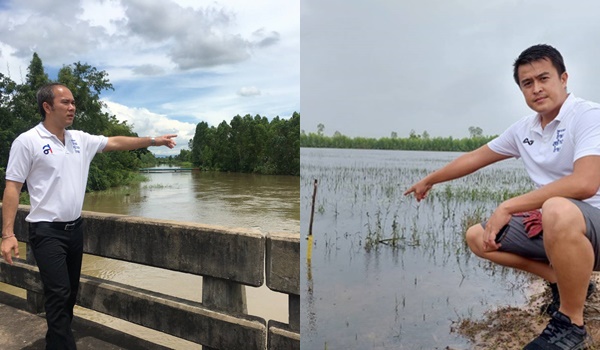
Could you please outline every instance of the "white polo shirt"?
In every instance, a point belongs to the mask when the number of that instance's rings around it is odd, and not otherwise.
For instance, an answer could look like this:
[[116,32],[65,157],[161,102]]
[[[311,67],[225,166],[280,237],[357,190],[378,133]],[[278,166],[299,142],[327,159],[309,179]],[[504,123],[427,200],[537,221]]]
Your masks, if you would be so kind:
[[77,130],[65,130],[65,145],[56,136],[52,134],[40,123],[35,127],[23,133],[16,138],[11,147],[6,173],[6,179],[22,183],[26,181],[30,196],[31,210],[25,221],[31,222],[48,221],[66,222],[76,220],[81,214],[90,164],[96,153],[100,153],[107,144],[108,138],[104,136],[96,136]]
[[[528,116],[516,122],[497,138],[488,143],[489,148],[499,154],[521,158],[530,177],[537,187],[543,186],[572,173],[574,162],[581,157],[592,155],[600,155],[600,104],[586,101],[569,94],[556,118],[542,130],[541,119],[538,114]],[[594,196],[584,201],[600,209],[600,190]]]

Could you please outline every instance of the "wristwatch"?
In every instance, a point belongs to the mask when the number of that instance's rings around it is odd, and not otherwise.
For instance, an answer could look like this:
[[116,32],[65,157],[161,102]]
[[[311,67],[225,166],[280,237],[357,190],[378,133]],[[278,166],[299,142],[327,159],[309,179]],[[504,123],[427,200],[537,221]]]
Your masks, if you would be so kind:
[[156,145],[156,142],[155,137],[151,137],[150,140],[151,140],[151,144],[149,145],[154,146]]

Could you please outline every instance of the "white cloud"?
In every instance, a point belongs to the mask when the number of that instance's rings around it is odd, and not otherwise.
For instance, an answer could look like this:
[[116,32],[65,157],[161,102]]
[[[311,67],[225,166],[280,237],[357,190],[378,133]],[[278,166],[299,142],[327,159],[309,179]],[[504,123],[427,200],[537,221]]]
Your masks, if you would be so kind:
[[157,65],[151,64],[145,64],[134,67],[132,70],[133,73],[137,75],[146,75],[151,76],[156,75],[160,75],[165,73],[165,69]]
[[[13,80],[22,83],[34,50],[38,54],[51,78],[56,80],[56,72],[64,65],[81,62],[106,72],[115,89],[101,92],[102,99],[122,106],[133,114],[147,113],[169,120],[193,123],[204,121],[215,126],[224,120],[228,122],[236,115],[257,114],[271,118],[276,116],[285,117],[300,111],[299,63],[300,47],[299,1],[258,0],[250,2],[232,0],[169,0],[153,1],[131,0],[35,0],[31,1],[1,0],[4,4],[0,8],[0,73],[7,74],[9,69]],[[146,125],[142,117],[135,120],[136,129]]]
[[154,113],[144,108],[132,108],[113,102],[105,100],[108,114],[115,115],[120,122],[126,121],[139,136],[156,136],[168,134],[178,134],[176,141],[177,145],[173,150],[163,147],[153,147],[149,150],[156,155],[175,155],[179,154],[181,149],[188,149],[188,143],[194,136],[196,125],[191,123],[186,123],[171,119],[164,115]]
[[238,95],[246,97],[261,95],[261,91],[258,88],[254,86],[249,86],[251,87],[243,87],[238,91]]
[[240,35],[229,31],[230,24],[235,16],[224,8],[208,7],[201,9],[186,8],[169,1],[152,2],[144,0],[123,0],[127,21],[123,21],[123,28],[130,33],[151,41],[159,43],[170,42],[167,54],[179,68],[184,70],[230,64],[244,61],[250,57],[248,50],[250,43]]
[[280,42],[280,35],[277,31],[273,31],[266,33],[264,27],[259,29],[251,34],[256,38],[254,45],[262,48],[274,45]]
[[[264,49],[292,39],[288,28],[292,27],[293,36],[299,36],[299,11],[279,16],[272,16],[273,8],[279,7],[278,2],[273,0],[253,3],[251,7],[239,6],[236,1],[195,2],[191,3],[184,0],[147,1],[143,0],[57,0],[49,3],[45,1],[26,1],[8,0],[7,9],[0,9],[0,42],[11,46],[26,67],[33,51],[37,52],[45,64],[61,65],[79,61],[87,61],[96,66],[98,61],[117,67],[125,65],[131,66],[132,60],[136,58],[140,65],[156,64],[157,59],[167,72],[175,67],[185,70],[231,65],[251,59],[254,49]],[[65,22],[64,13],[69,13],[70,20]],[[274,19],[265,21],[265,14]],[[170,65],[164,63],[164,58],[168,59]],[[286,4],[282,9],[290,8]]]

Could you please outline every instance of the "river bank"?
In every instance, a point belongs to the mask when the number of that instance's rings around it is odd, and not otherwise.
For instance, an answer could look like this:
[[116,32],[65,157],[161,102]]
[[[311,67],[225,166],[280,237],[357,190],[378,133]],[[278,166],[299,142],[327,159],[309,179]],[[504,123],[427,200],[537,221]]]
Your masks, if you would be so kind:
[[[520,349],[542,332],[549,320],[549,316],[539,314],[541,305],[547,303],[551,298],[549,290],[544,282],[540,280],[532,281],[528,302],[521,307],[503,307],[487,312],[481,320],[463,319],[458,321],[451,330],[470,339],[473,344],[471,349],[476,350],[503,350]],[[600,293],[598,289],[586,302],[584,313],[587,330],[595,341],[595,346],[589,350],[600,349]],[[597,286],[600,286],[600,274],[594,272],[592,279],[596,281]],[[450,346],[446,350],[453,350]]]

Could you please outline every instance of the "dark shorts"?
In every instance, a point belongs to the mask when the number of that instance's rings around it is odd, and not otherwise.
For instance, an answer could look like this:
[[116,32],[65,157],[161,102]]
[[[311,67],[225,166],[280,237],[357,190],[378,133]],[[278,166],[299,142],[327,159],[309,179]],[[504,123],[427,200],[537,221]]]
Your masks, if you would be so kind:
[[[549,262],[548,258],[545,251],[543,241],[543,234],[533,238],[529,238],[522,221],[524,217],[516,217],[514,215],[509,223],[509,227],[502,241],[499,251],[509,252],[534,260]],[[592,245],[595,258],[594,267],[594,271],[600,271],[600,209],[578,200],[568,199],[572,202],[580,209],[583,214],[586,224],[586,235]],[[482,222],[482,226],[485,227],[486,222]]]

